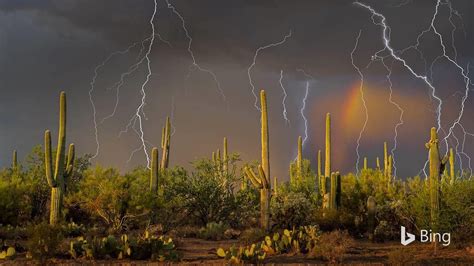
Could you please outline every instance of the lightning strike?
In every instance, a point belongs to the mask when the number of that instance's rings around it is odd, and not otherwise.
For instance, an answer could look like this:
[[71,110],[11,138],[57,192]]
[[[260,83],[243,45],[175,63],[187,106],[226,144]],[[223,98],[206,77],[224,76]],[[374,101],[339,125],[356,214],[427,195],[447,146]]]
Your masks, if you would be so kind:
[[352,66],[354,67],[358,74],[360,78],[360,84],[359,89],[361,96],[361,101],[362,101],[365,113],[365,119],[357,140],[356,153],[357,158],[356,163],[356,173],[359,174],[360,152],[359,154],[360,143],[363,134],[366,128],[368,121],[369,117],[368,110],[365,99],[364,90],[363,88],[364,84],[364,76],[360,68],[355,64],[354,59],[354,54],[358,47],[359,41],[361,34],[362,30],[359,30],[353,49],[350,54]]
[[251,72],[253,68],[256,64],[256,62],[258,55],[261,51],[266,49],[269,48],[278,46],[285,43],[287,39],[291,37],[292,33],[291,29],[288,34],[284,36],[284,37],[281,41],[263,46],[259,47],[256,51],[253,58],[252,64],[248,67],[247,72],[252,93],[255,99],[254,105],[257,110],[260,111],[260,107],[258,105],[258,99],[257,95],[255,91],[255,86],[252,79]]
[[224,101],[226,101],[226,97],[219,81],[216,74],[211,70],[203,67],[197,63],[194,53],[192,49],[192,45],[193,39],[190,34],[186,26],[186,23],[184,17],[177,11],[176,7],[171,4],[169,0],[166,0],[167,5],[170,10],[180,19],[182,28],[188,41],[188,43],[187,50],[192,60],[192,63],[186,79],[188,79],[190,76],[193,69],[196,69],[200,71],[208,74],[212,77],[223,100]]
[[288,96],[285,88],[282,82],[283,78],[283,70],[280,71],[280,76],[279,83],[284,95],[282,102],[283,112],[283,117],[287,125],[290,125],[290,121],[287,116],[286,100],[287,96]]
[[302,100],[302,106],[300,110],[300,114],[304,123],[304,137],[302,142],[302,146],[304,146],[308,138],[308,121],[305,112],[307,100],[309,94],[310,88],[310,82],[309,80],[314,80],[314,77],[308,74],[302,69],[295,69],[298,71],[302,73],[307,78],[305,90],[305,94]]

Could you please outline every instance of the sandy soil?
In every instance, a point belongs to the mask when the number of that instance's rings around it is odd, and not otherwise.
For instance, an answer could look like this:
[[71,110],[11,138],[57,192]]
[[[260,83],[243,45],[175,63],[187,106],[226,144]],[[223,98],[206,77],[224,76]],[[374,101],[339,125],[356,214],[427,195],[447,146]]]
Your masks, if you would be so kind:
[[[430,265],[434,264],[441,265],[451,264],[460,265],[474,265],[474,254],[473,250],[461,249],[457,249],[449,247],[439,249],[435,256],[432,246],[420,243],[411,245],[403,253],[403,258],[410,258],[410,263],[426,265]],[[227,262],[218,258],[215,252],[218,247],[228,248],[233,245],[238,245],[237,240],[214,241],[207,241],[199,239],[178,239],[179,251],[182,255],[182,261],[178,264],[193,265],[221,265]],[[401,244],[397,242],[381,243],[373,243],[366,241],[360,240],[355,242],[355,246],[348,251],[344,256],[342,262],[343,264],[378,265],[391,264],[389,257],[390,253],[401,248]],[[265,260],[265,264],[311,265],[320,265],[329,263],[319,258],[309,258],[303,255],[280,255],[269,257]],[[71,265],[159,265],[161,263],[143,261],[113,260],[99,261],[55,259],[54,261],[50,261],[46,264]],[[0,262],[0,265],[34,265],[35,263],[21,256],[13,261],[8,261]],[[407,264],[401,260],[397,262],[401,264]],[[174,263],[163,263],[166,264],[176,264]]]

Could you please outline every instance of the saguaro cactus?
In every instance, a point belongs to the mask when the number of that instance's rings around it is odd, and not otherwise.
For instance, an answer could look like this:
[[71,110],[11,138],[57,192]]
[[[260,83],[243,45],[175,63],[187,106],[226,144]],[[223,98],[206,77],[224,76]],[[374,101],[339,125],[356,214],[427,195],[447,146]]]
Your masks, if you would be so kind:
[[454,182],[455,178],[455,165],[454,167],[455,162],[454,153],[452,148],[450,148],[449,158],[450,170],[450,183]]
[[363,169],[366,170],[368,169],[368,164],[367,157],[364,157],[364,164]]
[[388,158],[387,163],[387,167],[386,174],[388,182],[390,183],[392,178],[393,161],[393,159],[392,155],[389,155]]
[[13,151],[12,160],[12,168],[13,170],[17,170],[18,169],[18,165],[17,152],[16,150]]
[[325,151],[325,171],[321,181],[322,185],[321,190],[323,195],[327,193],[326,188],[326,178],[330,178],[331,172],[331,122],[330,113],[326,113],[326,120]]
[[388,164],[388,153],[387,142],[384,142],[384,175],[387,176]]
[[378,170],[382,169],[380,167],[380,161],[379,157],[376,157],[376,164],[377,170]]
[[168,168],[169,164],[170,143],[171,127],[170,117],[167,117],[165,125],[162,130],[162,140],[161,142],[162,154],[161,169],[163,170]]
[[430,173],[429,177],[430,195],[431,222],[432,230],[436,233],[438,223],[439,211],[439,193],[440,188],[439,184],[440,180],[440,177],[444,170],[448,157],[441,159],[439,152],[437,130],[433,127],[431,130],[431,134],[430,141],[425,145],[429,150],[429,157]]
[[278,194],[278,180],[276,176],[275,175],[273,180],[274,182],[273,187],[274,195],[277,196]]
[[53,225],[57,224],[61,215],[62,202],[66,179],[72,174],[74,161],[75,151],[74,144],[70,144],[66,163],[65,160],[66,126],[66,118],[67,114],[66,103],[66,96],[65,92],[61,92],[60,99],[59,131],[54,173],[53,174],[51,140],[51,134],[49,130],[45,130],[45,171],[48,184],[51,187],[50,224]]
[[323,181],[322,174],[322,157],[321,150],[318,150],[317,159],[317,179],[319,192],[322,196],[322,179]]
[[297,167],[296,171],[297,179],[297,183],[301,184],[303,180],[302,171],[303,166],[302,163],[302,137],[300,136],[299,135],[297,144],[298,148],[296,166]]
[[374,197],[370,196],[367,201],[367,205],[368,225],[368,236],[371,241],[374,239],[375,224],[376,206],[376,201]]
[[150,174],[150,191],[153,193],[157,193],[158,185],[158,175],[159,170],[158,155],[158,148],[154,147],[152,150],[152,156]]
[[228,154],[228,150],[227,139],[228,138],[224,137],[223,142],[223,172],[225,176],[228,176],[228,160],[229,162]]
[[256,188],[260,190],[260,224],[263,230],[268,230],[270,225],[269,221],[271,188],[270,177],[269,152],[269,137],[268,128],[267,107],[265,91],[261,90],[260,94],[261,106],[261,161],[262,159],[261,165],[258,166],[258,176],[249,168],[245,166],[244,171],[246,176]]
[[331,180],[329,203],[329,208],[332,209],[339,209],[341,201],[341,175],[337,172],[333,172],[332,174],[331,172],[330,182]]

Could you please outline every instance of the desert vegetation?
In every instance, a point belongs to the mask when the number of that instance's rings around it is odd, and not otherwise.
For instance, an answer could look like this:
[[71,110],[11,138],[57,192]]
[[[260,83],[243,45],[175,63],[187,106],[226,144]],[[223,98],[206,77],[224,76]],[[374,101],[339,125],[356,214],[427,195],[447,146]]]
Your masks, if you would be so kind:
[[[330,263],[345,262],[361,243],[379,245],[399,241],[401,224],[414,233],[427,228],[437,232],[451,232],[451,246],[445,247],[437,243],[423,244],[434,258],[442,257],[448,249],[457,251],[461,254],[457,263],[473,262],[474,220],[474,181],[469,173],[454,167],[455,158],[452,148],[445,158],[440,153],[436,129],[432,128],[426,145],[429,156],[429,174],[427,178],[418,177],[394,178],[392,162],[386,142],[383,148],[383,166],[378,158],[374,158],[375,168],[370,168],[367,157],[359,174],[343,174],[331,167],[331,154],[338,152],[331,149],[331,115],[326,115],[326,135],[324,151],[318,150],[316,167],[303,157],[301,136],[296,142],[298,153],[296,159],[289,163],[289,182],[271,175],[271,154],[265,90],[260,92],[261,126],[261,152],[261,159],[255,162],[243,162],[237,152],[231,152],[232,140],[224,138],[222,150],[218,149],[210,157],[194,161],[190,171],[169,161],[172,142],[170,131],[172,121],[168,118],[163,128],[161,146],[151,149],[151,163],[123,173],[113,168],[91,165],[89,155],[76,156],[74,144],[70,144],[66,154],[67,110],[65,93],[60,94],[58,138],[56,148],[51,145],[52,132],[46,130],[43,145],[36,146],[22,161],[14,151],[11,166],[0,170],[0,259],[14,261],[36,260],[41,262],[63,260],[135,260],[186,261],[185,247],[188,241],[198,239],[215,243],[206,259],[229,263],[256,263],[273,262],[295,257],[317,262]],[[410,262],[419,245],[403,247],[397,242],[398,247],[376,262]]]

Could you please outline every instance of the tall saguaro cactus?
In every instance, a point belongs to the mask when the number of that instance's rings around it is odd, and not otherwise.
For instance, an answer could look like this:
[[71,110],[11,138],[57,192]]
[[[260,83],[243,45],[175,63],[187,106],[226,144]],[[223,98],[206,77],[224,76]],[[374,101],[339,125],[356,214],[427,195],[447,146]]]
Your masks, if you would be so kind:
[[65,92],[61,92],[60,99],[59,130],[58,141],[55,164],[53,173],[51,140],[51,132],[48,130],[45,131],[45,172],[48,184],[51,188],[50,211],[50,224],[53,225],[57,224],[61,216],[62,200],[64,195],[66,179],[72,174],[73,170],[75,151],[74,144],[70,144],[67,159],[65,157],[66,129],[66,119],[67,113],[66,100],[66,96]]
[[16,150],[13,151],[12,160],[12,168],[13,170],[17,170],[18,169],[18,165],[17,152]]
[[161,169],[163,170],[168,168],[169,164],[170,143],[171,127],[170,117],[167,117],[165,125],[162,130],[162,139],[161,143],[162,153]]
[[152,156],[150,174],[150,190],[151,192],[156,194],[158,189],[158,179],[159,173],[158,175],[159,170],[158,155],[158,148],[154,147],[152,150]]
[[330,189],[329,204],[328,204],[330,209],[339,209],[341,201],[341,176],[339,172],[332,172],[330,178],[330,185],[331,183]]
[[229,162],[228,153],[228,146],[227,139],[228,138],[224,137],[223,142],[223,174],[226,176],[228,176],[228,160]]
[[455,161],[453,149],[454,148],[450,148],[449,158],[450,170],[450,183],[454,182],[455,178],[455,168],[454,163],[455,165]]
[[331,172],[331,122],[330,113],[326,113],[326,122],[325,143],[325,170],[324,175],[322,178],[322,189],[321,189],[323,196],[327,193],[326,190],[326,178],[330,178]]
[[384,142],[384,175],[387,176],[388,164],[388,153],[387,142]]
[[300,136],[299,135],[297,144],[298,148],[296,165],[297,169],[296,168],[297,181],[295,181],[299,184],[301,184],[303,180],[302,171],[303,166],[302,163],[302,137]]
[[436,127],[431,128],[430,141],[425,145],[429,150],[429,157],[430,173],[429,177],[430,195],[431,222],[431,226],[433,231],[437,230],[438,221],[439,213],[439,205],[440,197],[439,199],[440,187],[440,177],[444,170],[448,157],[441,159],[439,152],[439,142]]
[[268,126],[267,107],[265,91],[262,89],[260,93],[261,109],[261,163],[258,167],[258,175],[255,174],[251,168],[245,167],[244,170],[246,176],[256,188],[260,190],[260,224],[263,230],[269,230],[270,222],[269,218],[270,208],[271,185],[270,176],[269,151],[269,137]]

